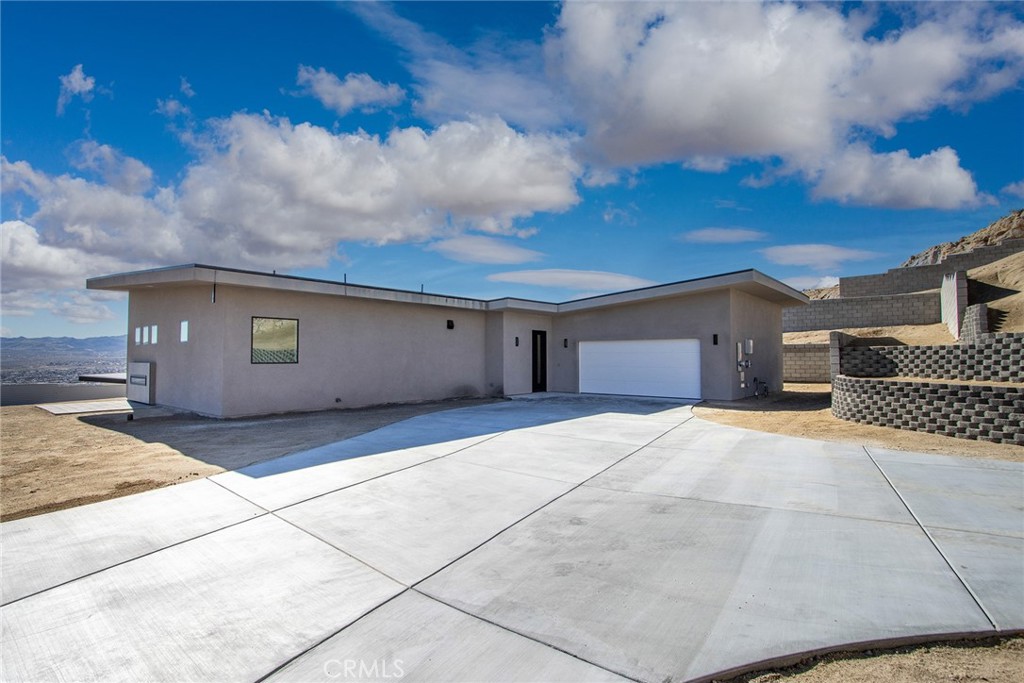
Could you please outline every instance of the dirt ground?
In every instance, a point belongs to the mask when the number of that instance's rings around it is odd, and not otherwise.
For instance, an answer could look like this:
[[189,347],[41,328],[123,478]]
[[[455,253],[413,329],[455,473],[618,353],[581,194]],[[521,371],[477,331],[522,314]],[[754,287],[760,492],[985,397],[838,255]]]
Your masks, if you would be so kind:
[[1013,638],[979,641],[958,641],[953,643],[925,645],[889,650],[873,650],[857,653],[838,653],[814,659],[810,662],[772,672],[761,672],[729,679],[728,683],[767,683],[777,681],[801,683],[923,683],[986,681],[993,683],[1018,683],[1024,679],[1024,638]]
[[833,441],[844,441],[899,450],[1024,462],[1024,447],[949,437],[857,423],[835,418],[830,412],[831,388],[829,384],[810,384],[786,383],[784,391],[759,399],[752,398],[731,402],[706,402],[694,407],[694,414],[704,419],[728,425],[793,436]]
[[[256,419],[218,420],[184,414],[127,421],[126,414],[54,415],[33,406],[0,407],[0,520],[6,521],[135,493],[198,478],[346,438],[424,413],[488,403],[490,398],[264,417]],[[1024,637],[1006,640],[925,646],[888,651],[830,655],[800,666],[735,678],[733,683],[765,683],[778,680],[795,680],[804,683],[837,683],[876,681],[919,683],[935,681],[984,681],[1016,683],[1024,679]],[[702,418],[739,427],[812,438],[850,441],[899,449],[1024,462],[1024,448],[970,441],[851,423],[834,418],[829,411],[830,385],[787,384],[784,392],[765,398],[718,404],[707,402],[693,409]]]
[[[891,339],[906,345],[949,345],[957,343],[944,323],[937,323],[926,325],[908,325],[881,327],[843,328],[839,330],[848,334],[859,337]],[[813,330],[811,331],[787,332],[783,334],[783,344],[829,344],[830,330]]]
[[255,419],[219,420],[186,414],[128,420],[125,413],[74,415],[54,415],[34,406],[9,406],[0,408],[0,522],[123,496],[199,478],[347,438],[428,412],[484,404],[494,399],[476,399],[263,417]]

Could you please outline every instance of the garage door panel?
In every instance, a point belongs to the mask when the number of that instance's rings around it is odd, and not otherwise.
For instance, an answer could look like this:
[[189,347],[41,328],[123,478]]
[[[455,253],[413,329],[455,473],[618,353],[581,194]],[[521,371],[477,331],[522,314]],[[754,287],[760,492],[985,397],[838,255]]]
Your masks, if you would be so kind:
[[579,345],[579,389],[581,393],[600,393],[689,398],[700,398],[700,342],[695,339],[675,339],[671,340],[592,341],[581,341]]

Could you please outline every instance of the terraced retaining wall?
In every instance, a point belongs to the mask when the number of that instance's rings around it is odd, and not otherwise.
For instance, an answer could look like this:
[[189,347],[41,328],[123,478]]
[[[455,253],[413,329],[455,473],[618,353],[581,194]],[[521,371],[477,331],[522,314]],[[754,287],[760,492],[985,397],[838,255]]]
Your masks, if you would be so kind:
[[1001,245],[980,247],[968,252],[947,256],[945,260],[938,264],[889,269],[886,273],[840,278],[840,297],[862,297],[883,294],[896,294],[940,288],[944,275],[956,271],[965,271],[1000,259],[1020,251],[1024,250],[1024,240],[1006,240]]
[[995,333],[980,335],[974,343],[936,346],[840,346],[839,374],[856,377],[910,377],[1008,382],[1024,382],[1024,373],[1021,360],[1024,356],[1024,333]]
[[818,382],[825,383],[830,382],[829,344],[783,344],[783,378],[785,382]]
[[835,329],[857,327],[871,327],[937,323],[942,320],[941,293],[937,290],[910,294],[871,296],[859,297],[855,299],[836,299],[812,300],[805,306],[783,308],[783,332]]
[[936,434],[1024,446],[1024,386],[966,384],[853,377],[841,375],[833,379],[832,412],[836,417],[856,422]]

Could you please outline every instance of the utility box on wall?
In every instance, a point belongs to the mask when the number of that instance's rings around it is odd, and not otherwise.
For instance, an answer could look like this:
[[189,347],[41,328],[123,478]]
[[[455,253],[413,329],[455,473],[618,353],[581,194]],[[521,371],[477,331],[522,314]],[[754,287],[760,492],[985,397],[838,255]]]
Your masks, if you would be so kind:
[[126,389],[126,397],[130,401],[151,405],[155,404],[154,369],[154,364],[150,362],[130,362],[128,366]]

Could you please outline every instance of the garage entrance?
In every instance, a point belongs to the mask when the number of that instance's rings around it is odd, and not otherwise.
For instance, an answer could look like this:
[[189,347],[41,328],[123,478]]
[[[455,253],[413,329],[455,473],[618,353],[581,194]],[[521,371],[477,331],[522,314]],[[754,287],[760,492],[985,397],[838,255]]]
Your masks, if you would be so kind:
[[701,399],[700,364],[700,341],[696,339],[670,339],[666,340],[586,341],[579,342],[579,393],[595,393]]

